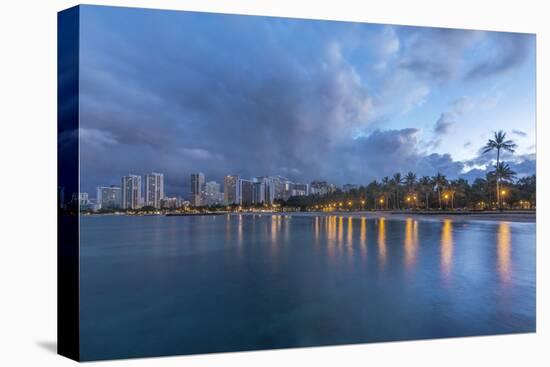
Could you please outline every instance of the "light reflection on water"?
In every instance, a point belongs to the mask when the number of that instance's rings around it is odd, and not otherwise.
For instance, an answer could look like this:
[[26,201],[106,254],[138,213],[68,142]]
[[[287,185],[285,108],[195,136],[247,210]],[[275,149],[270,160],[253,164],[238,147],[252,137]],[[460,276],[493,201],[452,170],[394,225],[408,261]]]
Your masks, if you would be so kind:
[[218,217],[91,217],[81,219],[81,334],[83,359],[106,358],[319,345],[535,331],[535,225],[531,223],[432,221],[353,218],[343,215],[315,217],[225,215]]
[[453,227],[452,220],[448,219],[444,219],[442,227],[440,244],[441,242],[441,266],[444,278],[449,280],[451,274],[453,261]]
[[377,221],[378,225],[378,241],[379,261],[381,266],[384,266],[386,261],[386,222],[385,218],[381,218]]
[[415,262],[418,243],[418,222],[411,218],[407,218],[405,225],[405,239],[404,243],[405,249],[405,262],[408,269],[414,267]]
[[509,283],[511,275],[511,240],[510,227],[509,223],[505,222],[500,222],[498,230],[498,268],[501,279],[503,283]]
[[360,239],[360,244],[361,254],[363,258],[364,259],[367,253],[367,222],[365,217],[361,218]]

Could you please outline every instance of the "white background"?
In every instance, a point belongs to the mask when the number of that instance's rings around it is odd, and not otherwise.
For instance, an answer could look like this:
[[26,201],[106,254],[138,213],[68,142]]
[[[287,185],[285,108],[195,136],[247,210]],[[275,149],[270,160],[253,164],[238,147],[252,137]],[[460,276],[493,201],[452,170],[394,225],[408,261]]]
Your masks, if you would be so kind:
[[[0,117],[0,332],[0,366],[64,366],[76,363],[54,354],[56,338],[56,11],[78,4],[74,1],[19,1],[3,2],[0,17]],[[98,4],[135,6],[326,19],[528,32],[537,33],[537,125],[538,201],[537,257],[537,334],[484,337],[287,350],[100,362],[104,366],[271,366],[313,364],[320,366],[353,365],[461,366],[465,365],[518,366],[550,365],[550,342],[548,278],[550,263],[548,245],[549,174],[543,170],[548,166],[548,146],[542,142],[549,139],[547,122],[549,94],[550,27],[545,25],[549,20],[543,1],[524,0],[507,3],[503,1],[459,0],[452,1],[404,0],[353,1],[339,0],[323,5],[319,1],[277,0],[259,1],[219,0],[165,1],[93,1]]]

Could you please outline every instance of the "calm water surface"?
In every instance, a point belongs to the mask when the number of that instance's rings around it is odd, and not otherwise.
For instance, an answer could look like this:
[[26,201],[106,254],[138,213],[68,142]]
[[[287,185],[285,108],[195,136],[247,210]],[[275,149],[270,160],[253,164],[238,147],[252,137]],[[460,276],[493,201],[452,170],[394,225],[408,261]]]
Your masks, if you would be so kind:
[[193,217],[148,217],[102,216],[81,218],[81,356],[85,360],[356,343],[525,332],[535,332],[535,223],[394,220],[334,217],[300,217],[229,215]]

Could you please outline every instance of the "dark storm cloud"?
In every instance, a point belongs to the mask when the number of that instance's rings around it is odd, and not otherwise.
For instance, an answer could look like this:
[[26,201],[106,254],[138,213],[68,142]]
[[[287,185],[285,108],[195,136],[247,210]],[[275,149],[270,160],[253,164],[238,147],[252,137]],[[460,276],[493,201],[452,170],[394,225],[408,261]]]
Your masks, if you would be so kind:
[[463,52],[481,37],[483,33],[476,31],[467,31],[455,29],[427,28],[412,28],[413,31],[408,34],[404,46],[405,52],[400,61],[400,66],[404,69],[408,70],[418,76],[440,81],[444,81],[457,77],[461,65]]
[[[143,174],[152,171],[165,173],[168,194],[188,195],[190,172],[203,171],[208,180],[221,181],[225,174],[239,174],[245,177],[281,174],[298,181],[324,179],[339,184],[350,182],[361,183],[400,171],[418,170],[425,175],[441,170],[450,174],[459,174],[461,163],[453,162],[450,155],[428,155],[418,147],[418,129],[373,130],[373,122],[382,118],[372,114],[379,103],[355,65],[349,62],[350,39],[371,39],[380,32],[389,40],[380,44],[366,44],[383,51],[375,52],[378,57],[397,58],[402,68],[433,78],[449,78],[458,76],[460,53],[479,37],[479,33],[404,27],[398,32],[383,26],[300,20],[86,6],[82,8],[81,37],[80,111],[81,115],[81,183],[83,190],[93,192],[97,185],[120,184],[121,175],[130,173]],[[371,61],[368,54],[355,50],[362,60]],[[402,52],[398,36],[405,39]],[[438,128],[443,133],[449,126]]]
[[527,133],[523,131],[519,130],[512,130],[512,133],[520,137],[526,137],[527,135]]
[[362,137],[355,139],[349,147],[345,149],[342,158],[345,164],[340,166],[342,170],[342,177],[356,177],[361,181],[351,183],[362,183],[375,179],[379,179],[384,176],[389,176],[396,172],[413,169],[420,157],[417,147],[417,136],[420,130],[411,128],[396,130],[376,130],[366,137]]
[[[517,178],[533,175],[536,171],[536,159],[534,155],[526,155],[524,156],[516,157],[515,160],[509,161],[504,161],[509,165],[511,170],[515,172],[516,179]],[[472,182],[477,178],[486,178],[487,172],[494,170],[493,162],[489,162],[484,168],[476,168],[469,170],[465,173],[460,174],[460,177]]]
[[[140,12],[127,14],[124,33],[108,15],[90,19],[90,29],[84,29],[82,88],[83,146],[84,185],[92,187],[104,176],[104,184],[117,183],[121,174],[131,172],[140,173],[155,170],[167,173],[168,189],[184,194],[187,190],[189,173],[202,170],[209,179],[220,180],[227,173],[238,173],[246,177],[269,174],[283,174],[297,180],[309,180],[319,175],[334,175],[323,163],[330,160],[340,143],[367,122],[372,103],[368,92],[353,69],[342,57],[339,44],[330,37],[312,42],[306,47],[293,41],[292,32],[286,36],[275,32],[299,27],[303,38],[310,31],[308,23],[284,20],[267,23],[256,18],[217,16],[215,27],[230,30],[232,34],[220,34],[203,23],[215,17],[181,15],[181,22],[170,23],[172,13],[156,13],[156,17],[146,17],[157,26],[144,32],[139,27]],[[111,39],[114,44],[105,44],[104,39]],[[248,38],[254,33],[254,43]]]
[[533,155],[531,158],[526,159],[516,162],[510,162],[510,168],[515,172],[517,177],[521,177],[531,175],[535,172],[536,172],[536,160]]
[[[516,154],[504,151],[505,152],[501,152],[500,160],[509,165],[512,170],[516,172],[517,176],[521,177],[534,174],[536,171],[536,154]],[[469,170],[467,175],[465,175],[466,178],[477,177],[484,177],[487,172],[493,170],[496,162],[496,157],[494,152],[484,154],[480,153],[477,157],[463,162],[465,167],[476,167],[476,168]]]
[[476,79],[485,78],[500,74],[509,71],[522,65],[530,54],[534,46],[534,37],[528,34],[506,33],[502,33],[492,32],[490,36],[492,40],[491,44],[492,52],[470,68],[465,77],[467,79]]
[[[465,166],[462,162],[454,161],[450,154],[441,154],[435,153],[427,154],[419,148],[420,145],[417,136],[420,130],[411,128],[396,130],[377,130],[368,136],[356,139],[351,147],[344,156],[347,163],[347,169],[360,174],[363,183],[375,179],[379,179],[384,176],[390,176],[397,172],[404,173],[411,171],[415,172],[418,176],[427,175],[431,176],[438,172],[446,175],[450,178],[458,178]],[[351,171],[344,174],[351,175]]]
[[[482,154],[474,159],[463,162],[454,160],[450,154],[441,154],[437,153],[427,154],[422,150],[417,137],[419,133],[419,129],[408,128],[397,130],[376,130],[368,136],[355,139],[353,143],[342,156],[347,165],[341,165],[341,174],[345,177],[359,177],[360,181],[351,183],[365,183],[373,179],[379,179],[384,176],[390,176],[397,172],[404,173],[411,171],[415,172],[418,176],[432,176],[438,172],[444,174],[448,179],[464,178],[472,181],[478,177],[485,177],[486,173],[493,169],[494,154]],[[516,155],[506,152],[502,154],[502,158],[520,177],[534,173],[536,166],[536,158],[534,154]]]
[[[523,65],[533,51],[535,39],[532,35],[528,34],[470,31],[456,29],[422,28],[407,28],[402,42],[404,51],[399,61],[400,67],[413,73],[418,77],[443,82],[462,77],[466,80],[475,80],[489,77],[513,70]],[[473,52],[477,57],[464,58],[467,51]]]
[[438,172],[443,174],[450,178],[457,178],[461,173],[465,165],[462,162],[454,161],[450,154],[440,154],[434,153],[424,157],[419,161],[417,171],[421,175],[433,175]]
[[455,122],[451,115],[448,113],[442,113],[436,123],[434,129],[434,133],[437,135],[442,135],[446,134],[449,130],[449,129]]
[[452,126],[456,124],[457,120],[465,113],[472,109],[473,103],[471,99],[467,97],[462,97],[453,101],[450,105],[447,111],[442,112],[440,116],[436,122],[433,131],[434,135],[431,141],[428,142],[428,147],[438,148],[444,135],[448,134]]

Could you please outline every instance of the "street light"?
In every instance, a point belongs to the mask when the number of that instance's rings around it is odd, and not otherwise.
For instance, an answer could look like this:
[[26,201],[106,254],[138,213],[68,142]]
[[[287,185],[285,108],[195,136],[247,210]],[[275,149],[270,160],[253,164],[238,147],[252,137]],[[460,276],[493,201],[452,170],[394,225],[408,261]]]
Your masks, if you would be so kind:
[[448,202],[449,196],[448,194],[444,194],[445,204],[447,210],[448,208]]
[[501,200],[500,206],[501,211],[503,209],[504,201],[504,197],[507,193],[507,191],[503,189],[502,191],[501,189],[501,195],[500,202]]

